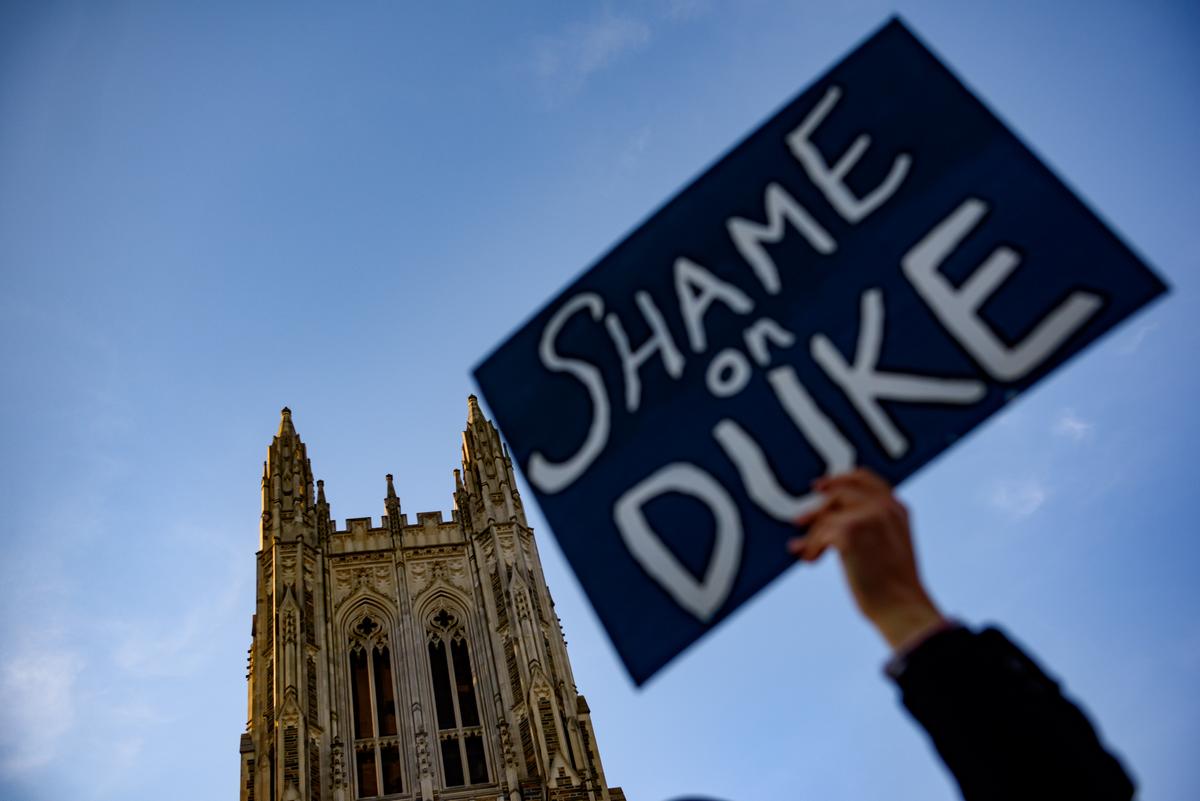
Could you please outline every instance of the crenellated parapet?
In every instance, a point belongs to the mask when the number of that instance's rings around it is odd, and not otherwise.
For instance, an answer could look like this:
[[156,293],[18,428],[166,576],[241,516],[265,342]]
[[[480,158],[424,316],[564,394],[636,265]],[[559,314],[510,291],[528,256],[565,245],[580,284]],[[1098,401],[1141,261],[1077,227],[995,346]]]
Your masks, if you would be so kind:
[[409,522],[408,514],[400,514],[398,521],[387,515],[383,516],[377,526],[371,517],[346,518],[344,528],[334,528],[324,543],[323,550],[330,555],[335,555],[417,548],[443,544],[466,543],[467,537],[460,520],[452,512],[449,520],[445,519],[442,511],[417,512],[415,522]]

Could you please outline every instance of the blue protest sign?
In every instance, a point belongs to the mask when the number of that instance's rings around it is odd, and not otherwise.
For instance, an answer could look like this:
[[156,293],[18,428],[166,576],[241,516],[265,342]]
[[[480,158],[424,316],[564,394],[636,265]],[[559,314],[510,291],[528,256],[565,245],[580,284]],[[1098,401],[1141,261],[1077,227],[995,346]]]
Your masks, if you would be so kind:
[[475,377],[550,525],[632,676],[639,684],[792,564],[783,544],[795,533],[790,521],[813,506],[812,478],[864,464],[897,484],[1028,387],[1166,289],[1161,281],[898,21],[894,19],[711,167],[551,301],[477,368]]

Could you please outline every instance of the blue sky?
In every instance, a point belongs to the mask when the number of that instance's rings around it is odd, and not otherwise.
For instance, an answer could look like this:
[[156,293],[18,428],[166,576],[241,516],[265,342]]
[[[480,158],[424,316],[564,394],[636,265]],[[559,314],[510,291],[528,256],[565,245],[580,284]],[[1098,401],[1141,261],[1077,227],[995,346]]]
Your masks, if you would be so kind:
[[[0,443],[6,519],[0,589],[0,798],[216,798],[236,793],[262,460],[282,405],[289,405],[338,518],[382,514],[385,473],[393,472],[406,511],[448,510],[471,366],[515,326],[693,176],[896,10],[1169,282],[1173,290],[905,484],[927,580],[943,607],[971,622],[1000,621],[1066,682],[1153,799],[1194,799],[1200,789],[1194,744],[1200,741],[1200,637],[1194,472],[1200,260],[1200,163],[1193,145],[1200,121],[1200,11],[1189,3],[907,3],[645,2],[586,4],[57,3],[8,0],[0,5]],[[609,779],[638,801],[698,792],[728,799],[953,799],[955,790],[880,672],[885,646],[853,612],[834,562],[792,570],[639,692],[633,688],[537,512],[532,516],[582,692],[588,695]]]

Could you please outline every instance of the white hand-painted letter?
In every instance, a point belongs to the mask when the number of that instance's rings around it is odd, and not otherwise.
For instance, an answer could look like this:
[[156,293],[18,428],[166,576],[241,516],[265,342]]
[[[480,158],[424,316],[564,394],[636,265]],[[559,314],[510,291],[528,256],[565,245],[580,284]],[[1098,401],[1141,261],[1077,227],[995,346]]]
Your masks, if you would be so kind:
[[760,318],[745,330],[743,334],[747,349],[757,364],[761,367],[766,367],[770,360],[768,342],[784,349],[795,343],[795,335],[770,318]]
[[842,93],[840,87],[829,87],[823,98],[798,127],[787,138],[789,148],[804,168],[810,179],[845,220],[853,224],[865,218],[893,195],[904,179],[911,165],[912,159],[907,153],[897,155],[884,181],[863,198],[858,198],[844,183],[845,177],[857,163],[870,145],[870,137],[866,134],[859,135],[847,150],[831,168],[809,137],[838,102]]
[[640,402],[640,385],[639,368],[657,352],[661,353],[664,367],[671,378],[678,378],[682,373],[685,361],[674,341],[660,312],[649,293],[639,290],[635,295],[635,300],[652,332],[652,336],[636,350],[631,349],[628,337],[618,317],[610,312],[605,319],[605,325],[621,358],[625,383],[626,408],[631,413],[636,411]]
[[[614,504],[614,518],[623,540],[636,561],[686,610],[702,622],[707,622],[719,610],[731,591],[741,563],[743,535],[741,519],[736,505],[727,491],[709,474],[694,464],[678,462],[666,465],[625,492]],[[715,519],[715,542],[703,579],[698,581],[679,561],[650,527],[642,508],[654,498],[672,492],[696,497],[709,508]]]
[[587,361],[560,356],[555,349],[555,340],[568,319],[576,313],[585,309],[599,322],[604,310],[603,300],[595,293],[582,293],[571,298],[555,313],[547,324],[540,342],[539,355],[544,367],[553,372],[566,372],[580,381],[587,389],[593,406],[591,423],[583,445],[575,454],[564,462],[554,463],[545,458],[541,452],[534,452],[529,459],[529,480],[543,493],[552,494],[563,490],[580,476],[603,450],[609,433],[610,413],[606,390],[600,370]]
[[781,288],[778,269],[774,261],[764,248],[763,243],[776,243],[784,239],[785,223],[791,223],[818,253],[827,255],[834,252],[837,246],[835,241],[822,226],[780,185],[771,182],[764,192],[764,204],[767,220],[765,225],[739,217],[731,217],[726,224],[729,235],[744,259],[749,263],[767,292],[771,294],[778,294]]
[[884,308],[882,291],[873,287],[862,294],[860,328],[853,366],[849,365],[829,339],[821,334],[814,335],[810,343],[811,354],[833,381],[839,385],[870,427],[873,433],[893,459],[901,458],[910,445],[878,402],[882,399],[912,402],[967,404],[979,401],[985,395],[985,386],[981,381],[883,372],[876,369],[882,346],[884,323]]
[[715,396],[721,398],[730,397],[742,391],[750,380],[751,368],[747,359],[739,350],[728,348],[718,353],[707,368],[705,377],[707,389]]
[[737,313],[745,314],[753,309],[753,301],[737,287],[720,279],[701,266],[685,258],[678,258],[674,265],[674,278],[681,314],[684,320],[691,347],[697,353],[703,351],[707,344],[704,317],[708,309],[714,301],[719,300]]
[[939,270],[940,265],[987,213],[988,205],[977,198],[969,198],[935,227],[902,258],[902,267],[908,279],[941,323],[989,374],[1001,381],[1017,381],[1032,371],[1103,306],[1103,300],[1094,294],[1077,290],[1040,321],[1020,343],[1010,346],[1004,343],[977,313],[1020,262],[1018,254],[1009,247],[999,246],[957,289]]
[[[813,509],[822,502],[822,496],[813,492],[797,497],[791,495],[780,486],[760,446],[740,425],[728,418],[715,425],[713,435],[737,469],[748,494],[763,510],[780,521],[789,522]],[[856,454],[853,446],[821,410],[798,379],[792,367],[779,367],[768,372],[767,377],[784,409],[810,445],[825,462],[827,475],[853,468]]]

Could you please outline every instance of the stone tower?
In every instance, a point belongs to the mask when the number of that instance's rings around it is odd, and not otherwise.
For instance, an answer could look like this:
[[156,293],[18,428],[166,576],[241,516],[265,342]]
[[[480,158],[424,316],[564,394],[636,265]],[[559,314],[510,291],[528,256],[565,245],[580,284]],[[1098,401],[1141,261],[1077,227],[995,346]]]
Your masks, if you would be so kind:
[[576,690],[564,640],[514,478],[512,462],[495,429],[470,396],[460,470],[455,470],[454,512],[447,522],[440,512],[418,513],[414,522],[404,512],[388,474],[383,518],[377,527],[369,517],[348,519],[344,530],[336,529],[321,481],[315,482],[306,450],[285,407],[278,433],[269,447],[262,482],[261,540],[257,558],[257,591],[248,669],[248,722],[241,740],[241,801],[352,801],[363,798],[482,801],[625,801],[621,789],[607,787],[587,703]]

